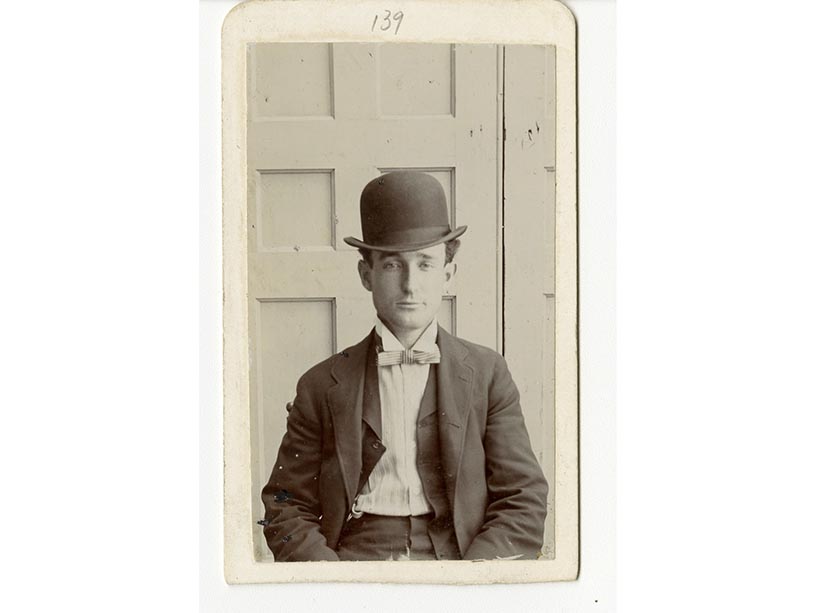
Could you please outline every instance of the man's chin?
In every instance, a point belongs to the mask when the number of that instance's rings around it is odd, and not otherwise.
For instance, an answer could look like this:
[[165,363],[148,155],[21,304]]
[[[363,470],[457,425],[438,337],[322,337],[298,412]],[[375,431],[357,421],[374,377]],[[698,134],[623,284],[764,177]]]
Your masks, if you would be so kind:
[[402,316],[390,318],[389,322],[390,328],[395,328],[404,332],[421,332],[427,328],[434,318],[433,316],[423,316],[419,314],[416,316]]

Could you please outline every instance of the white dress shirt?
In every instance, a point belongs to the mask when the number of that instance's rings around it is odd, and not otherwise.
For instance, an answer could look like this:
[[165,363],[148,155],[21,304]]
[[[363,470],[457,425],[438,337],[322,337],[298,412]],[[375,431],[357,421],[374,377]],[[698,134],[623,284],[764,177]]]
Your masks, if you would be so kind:
[[[417,466],[417,422],[422,398],[428,379],[430,368],[429,364],[398,364],[390,366],[378,366],[378,373],[382,431],[382,440],[386,450],[374,468],[353,507],[356,515],[362,512],[381,515],[399,516],[420,515],[432,512],[432,508],[425,495]],[[410,349],[425,351],[434,350],[439,324],[435,318]],[[384,351],[399,351],[405,349],[379,318],[376,323],[376,331],[381,337]]]

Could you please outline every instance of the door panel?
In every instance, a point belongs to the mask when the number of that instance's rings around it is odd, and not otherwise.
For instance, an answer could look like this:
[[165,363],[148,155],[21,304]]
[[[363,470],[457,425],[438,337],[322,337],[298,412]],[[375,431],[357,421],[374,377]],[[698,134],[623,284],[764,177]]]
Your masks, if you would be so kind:
[[[292,117],[328,117],[332,115],[333,100],[332,89],[332,45],[316,44],[256,45],[251,52],[251,59],[254,65],[251,69],[250,115],[253,120],[269,119],[273,120]],[[281,84],[288,84],[282,89]]]
[[[277,377],[258,377],[256,392],[262,406],[271,405],[281,400],[280,380],[296,381],[303,373],[301,365],[305,363],[315,363],[335,352],[335,306],[333,298],[313,299],[263,300],[256,302],[256,341],[259,349],[256,355],[255,365],[261,372],[272,371],[277,373]],[[265,445],[262,464],[270,469],[274,464],[278,445]],[[313,340],[309,343],[302,342],[306,336]]]
[[333,183],[333,174],[331,170],[310,171],[264,171],[257,174],[255,234],[257,251],[298,250],[302,248],[335,247]]
[[413,44],[385,45],[380,48],[378,77],[380,110],[382,116],[454,115],[454,92],[453,81],[454,46],[448,45]]

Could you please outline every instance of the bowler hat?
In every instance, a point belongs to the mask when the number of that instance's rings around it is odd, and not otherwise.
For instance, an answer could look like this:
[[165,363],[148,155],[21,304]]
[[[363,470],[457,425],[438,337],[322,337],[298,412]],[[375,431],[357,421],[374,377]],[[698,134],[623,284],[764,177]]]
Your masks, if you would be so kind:
[[369,182],[363,189],[360,200],[360,209],[363,241],[352,237],[343,238],[346,243],[355,247],[379,251],[400,252],[421,250],[456,238],[466,232],[467,226],[461,226],[454,230],[450,228],[446,199],[442,186],[433,176],[417,171],[397,171],[385,174]]

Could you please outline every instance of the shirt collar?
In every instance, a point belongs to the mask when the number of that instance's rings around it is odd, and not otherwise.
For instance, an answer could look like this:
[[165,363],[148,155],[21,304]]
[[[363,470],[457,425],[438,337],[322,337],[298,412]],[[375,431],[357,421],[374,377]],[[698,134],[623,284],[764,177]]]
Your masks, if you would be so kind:
[[[429,351],[433,349],[436,342],[438,331],[438,323],[435,317],[411,348],[412,350]],[[378,317],[375,324],[376,332],[382,339],[382,346],[384,351],[400,351],[404,349],[401,343]]]

